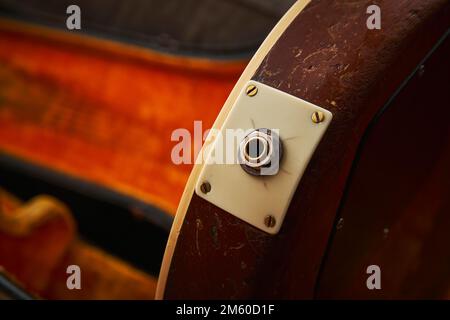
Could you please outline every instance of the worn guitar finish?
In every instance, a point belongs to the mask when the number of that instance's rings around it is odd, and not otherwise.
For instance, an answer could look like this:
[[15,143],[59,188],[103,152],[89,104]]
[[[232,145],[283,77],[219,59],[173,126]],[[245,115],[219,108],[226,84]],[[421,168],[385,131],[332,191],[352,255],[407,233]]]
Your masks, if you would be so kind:
[[[316,293],[319,298],[335,298],[450,299],[450,251],[448,245],[450,238],[450,135],[448,93],[450,86],[450,37],[433,53],[379,119],[369,129],[354,165],[336,220],[336,226],[322,270]],[[382,290],[367,290],[366,283],[367,277],[366,268],[373,264],[380,266],[382,273]],[[438,115],[429,123],[423,118],[430,113]]]
[[[371,297],[369,293],[361,294],[365,282],[358,284],[366,275],[365,264],[373,260],[363,259],[357,264],[351,264],[355,250],[346,251],[347,246],[359,241],[365,229],[363,223],[361,231],[356,224],[346,233],[345,241],[336,236],[329,264],[324,267],[324,280],[317,289],[319,274],[334,225],[339,220],[337,214],[358,148],[369,124],[390,100],[409,76],[417,77],[417,68],[450,27],[450,2],[443,0],[416,0],[378,1],[382,14],[382,30],[368,30],[366,26],[366,9],[372,1],[319,1],[311,2],[298,16],[275,44],[255,74],[253,79],[332,111],[334,118],[306,171],[293,199],[279,234],[272,236],[256,229],[193,194],[178,237],[168,274],[164,298],[314,298],[318,292],[320,297],[349,297],[352,293],[341,288],[349,284],[337,281],[333,274],[335,268],[350,268],[358,277],[352,278],[351,274],[340,271],[359,291],[361,297]],[[376,294],[378,298],[402,297],[402,285],[398,284]],[[407,100],[394,100],[391,105],[404,110],[402,121],[408,121]],[[407,236],[399,235],[394,252],[408,250]],[[435,121],[428,122],[430,106],[422,105],[425,128],[436,125]],[[433,209],[423,205],[422,210],[410,211],[416,217],[427,215]],[[441,57],[449,56],[449,45],[441,45],[436,53]],[[394,266],[395,254],[384,256],[385,266]],[[377,201],[376,192],[379,184],[365,190]],[[398,264],[397,274],[406,272],[407,264]],[[427,137],[431,139],[443,132],[436,129]],[[437,177],[434,181],[443,189],[446,184]],[[392,210],[391,220],[396,221],[398,212]],[[431,290],[423,292],[424,297],[432,297]],[[374,210],[366,218],[375,219]],[[345,213],[353,217],[358,213],[354,211]],[[357,211],[363,221],[366,213]],[[375,261],[384,251],[377,251]],[[421,272],[431,272],[424,265]],[[368,199],[363,205],[372,206]],[[333,291],[329,286],[340,285]],[[441,193],[436,198],[448,196]],[[430,81],[442,81],[431,77]],[[446,124],[438,121],[439,127]]]

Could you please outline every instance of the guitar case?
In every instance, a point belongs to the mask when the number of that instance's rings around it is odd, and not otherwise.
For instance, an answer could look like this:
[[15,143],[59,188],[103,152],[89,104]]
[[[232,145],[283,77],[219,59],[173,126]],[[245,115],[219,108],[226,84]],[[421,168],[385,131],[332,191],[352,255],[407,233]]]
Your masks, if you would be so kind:
[[[219,207],[195,188],[203,174],[202,167],[194,168],[180,204],[170,236],[159,279],[157,297],[168,299],[415,299],[444,299],[450,297],[449,256],[449,228],[450,137],[448,91],[450,82],[449,40],[450,6],[448,1],[376,1],[382,19],[380,28],[369,28],[370,1],[337,1],[320,0],[297,2],[273,30],[244,72],[218,117],[214,126],[220,128],[233,114],[237,97],[251,79],[257,87],[265,85],[328,110],[334,117],[308,164],[296,189],[278,233],[271,234],[237,217],[239,211],[230,212],[222,208],[234,208],[245,200],[235,198],[237,205],[231,206],[233,199]],[[289,144],[286,154],[305,147],[305,143]],[[247,178],[243,170],[234,187],[238,189]],[[269,188],[275,202],[279,193],[291,191]],[[373,287],[373,270],[377,271],[380,283]],[[249,193],[248,202],[258,197]]]

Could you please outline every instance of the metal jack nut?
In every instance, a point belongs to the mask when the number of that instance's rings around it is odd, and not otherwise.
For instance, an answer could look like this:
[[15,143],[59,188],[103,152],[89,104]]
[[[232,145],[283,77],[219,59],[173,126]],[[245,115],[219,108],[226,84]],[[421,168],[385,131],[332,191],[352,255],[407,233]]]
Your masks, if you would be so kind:
[[257,176],[272,175],[276,175],[278,172],[283,153],[283,149],[281,141],[278,135],[272,130],[264,128],[259,128],[249,133],[241,142],[239,146],[238,159],[241,166],[244,171],[251,175]]

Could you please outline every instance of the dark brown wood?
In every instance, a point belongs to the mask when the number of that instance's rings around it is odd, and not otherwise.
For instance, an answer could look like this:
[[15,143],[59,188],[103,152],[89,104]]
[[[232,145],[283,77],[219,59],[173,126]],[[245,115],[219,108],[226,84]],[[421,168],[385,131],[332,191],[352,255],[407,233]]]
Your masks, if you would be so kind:
[[[448,100],[450,84],[450,37],[440,46],[382,116],[369,131],[356,161],[338,217],[338,222],[324,266],[317,293],[319,298],[394,298],[435,299],[450,298],[450,231],[450,110]],[[381,290],[367,290],[366,283],[368,276],[366,272],[367,267],[374,264],[381,268]]]
[[160,141],[170,138],[173,131],[179,128],[191,128],[194,121],[201,117],[205,129],[211,125],[244,66],[244,62],[194,59],[184,56],[173,56],[141,48],[36,26],[0,19],[0,47],[9,49],[0,51],[0,152],[43,167],[148,203],[170,214],[174,214],[192,165],[175,165],[171,158],[171,150],[176,143]]
[[179,236],[167,282],[165,298],[313,298],[318,275],[339,205],[358,146],[368,124],[448,29],[450,20],[449,1],[432,0],[378,1],[382,14],[382,30],[370,30],[366,29],[366,8],[372,1],[324,1],[311,2],[285,32],[266,57],[253,79],[294,95],[330,110],[335,115],[329,129],[312,159],[297,190],[279,235],[271,236],[252,227],[194,195]]

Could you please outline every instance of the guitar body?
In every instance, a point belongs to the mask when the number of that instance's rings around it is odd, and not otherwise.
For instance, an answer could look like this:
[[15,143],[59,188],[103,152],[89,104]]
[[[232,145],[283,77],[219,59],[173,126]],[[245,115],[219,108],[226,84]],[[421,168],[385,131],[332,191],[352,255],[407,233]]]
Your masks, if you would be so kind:
[[[272,235],[256,228],[199,196],[193,191],[203,167],[199,164],[193,169],[177,212],[165,254],[158,284],[157,299],[237,299],[276,298],[283,299],[344,298],[450,298],[449,255],[446,245],[449,241],[450,126],[447,93],[450,83],[450,44],[447,36],[450,25],[450,7],[448,1],[378,1],[382,16],[381,30],[369,30],[366,25],[368,1],[298,1],[274,29],[244,72],[216,120],[215,127],[220,129],[244,85],[251,79],[324,108],[333,114],[333,120],[313,155],[294,194],[279,233]],[[367,267],[377,265],[381,270],[382,290],[369,290],[366,281],[369,276]]]

